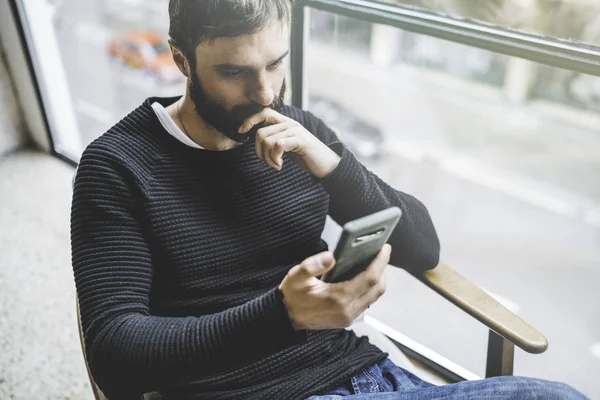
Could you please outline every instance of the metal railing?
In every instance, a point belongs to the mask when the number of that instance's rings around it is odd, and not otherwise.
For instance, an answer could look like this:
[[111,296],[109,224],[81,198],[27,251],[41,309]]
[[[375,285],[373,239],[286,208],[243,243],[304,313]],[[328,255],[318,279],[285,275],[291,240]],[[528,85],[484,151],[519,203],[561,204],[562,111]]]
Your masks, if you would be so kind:
[[297,0],[292,30],[291,56],[292,80],[292,104],[299,107],[306,105],[304,55],[308,32],[309,9],[317,9],[369,22],[393,26],[401,29],[479,48],[493,52],[522,58],[556,67],[592,75],[600,76],[600,47],[510,30],[499,27],[467,20],[461,20],[433,12],[365,0]]

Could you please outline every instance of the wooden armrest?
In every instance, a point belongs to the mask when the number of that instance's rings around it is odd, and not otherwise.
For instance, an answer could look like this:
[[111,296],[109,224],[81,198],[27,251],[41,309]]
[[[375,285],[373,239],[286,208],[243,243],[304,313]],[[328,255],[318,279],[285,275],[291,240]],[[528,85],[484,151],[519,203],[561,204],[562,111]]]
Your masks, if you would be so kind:
[[536,354],[543,353],[548,347],[547,339],[540,333],[477,286],[462,276],[445,264],[439,264],[436,268],[422,273],[410,273],[419,280],[501,336],[527,352]]

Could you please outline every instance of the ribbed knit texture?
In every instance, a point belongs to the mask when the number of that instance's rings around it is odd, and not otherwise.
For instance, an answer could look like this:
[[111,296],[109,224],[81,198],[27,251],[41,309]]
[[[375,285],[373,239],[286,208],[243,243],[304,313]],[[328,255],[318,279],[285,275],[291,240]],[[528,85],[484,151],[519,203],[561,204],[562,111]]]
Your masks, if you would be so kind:
[[321,121],[308,112],[286,106],[282,113],[296,120],[341,156],[341,163],[331,175],[321,181],[296,166],[286,154],[282,171],[276,172],[256,156],[254,146],[246,144],[227,151],[209,151],[186,146],[165,132],[150,105],[156,100],[167,106],[177,98],[150,98],[85,149],[75,181],[71,220],[72,259],[89,365],[98,384],[110,400],[130,399],[143,392],[158,391],[169,399],[301,399],[333,389],[364,368],[385,358],[386,354],[349,330],[297,331],[293,329],[277,287],[291,267],[307,257],[328,249],[321,236],[328,213],[340,224],[394,205],[403,209],[402,220],[391,237],[393,265],[413,270],[433,269],[439,258],[439,243],[427,210],[419,201],[388,186],[358,162]]

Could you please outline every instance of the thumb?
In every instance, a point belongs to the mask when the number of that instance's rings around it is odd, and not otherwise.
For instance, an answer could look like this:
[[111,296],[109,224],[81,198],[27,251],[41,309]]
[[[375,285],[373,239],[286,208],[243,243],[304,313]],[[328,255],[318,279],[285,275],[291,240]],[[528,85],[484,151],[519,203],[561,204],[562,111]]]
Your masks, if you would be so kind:
[[312,277],[316,277],[324,273],[332,268],[335,264],[335,260],[332,253],[330,251],[326,251],[321,253],[314,255],[304,260],[301,264],[301,270],[305,272],[308,276]]

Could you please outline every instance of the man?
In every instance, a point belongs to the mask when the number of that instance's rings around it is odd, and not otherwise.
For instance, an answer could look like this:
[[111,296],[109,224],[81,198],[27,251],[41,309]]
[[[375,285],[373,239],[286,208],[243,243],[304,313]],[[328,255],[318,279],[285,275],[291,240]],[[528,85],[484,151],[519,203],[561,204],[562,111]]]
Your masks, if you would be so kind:
[[[88,360],[94,378],[110,400],[136,398],[140,393],[158,391],[165,399],[300,399],[321,395],[350,395],[369,392],[386,392],[359,398],[482,398],[578,398],[583,397],[565,385],[521,378],[504,378],[434,387],[392,364],[381,350],[345,328],[384,292],[386,264],[419,271],[434,268],[439,261],[439,242],[426,208],[414,198],[391,188],[362,166],[324,123],[309,113],[282,104],[292,2],[288,0],[170,0],[170,43],[175,61],[188,80],[188,91],[180,98],[150,98],[93,143],[83,153],[75,183],[72,213],[72,255]],[[327,214],[340,224],[392,206],[401,207],[404,216],[390,239],[394,253],[387,244],[366,271],[346,283],[327,284],[317,278],[336,263],[321,236]]]

